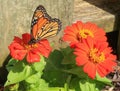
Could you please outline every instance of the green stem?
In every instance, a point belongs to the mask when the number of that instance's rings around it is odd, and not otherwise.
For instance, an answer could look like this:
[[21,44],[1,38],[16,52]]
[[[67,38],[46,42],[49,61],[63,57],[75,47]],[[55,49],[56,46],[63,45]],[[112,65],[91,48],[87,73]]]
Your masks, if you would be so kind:
[[71,79],[72,75],[69,75],[64,86],[65,90],[65,91],[69,91],[69,86]]

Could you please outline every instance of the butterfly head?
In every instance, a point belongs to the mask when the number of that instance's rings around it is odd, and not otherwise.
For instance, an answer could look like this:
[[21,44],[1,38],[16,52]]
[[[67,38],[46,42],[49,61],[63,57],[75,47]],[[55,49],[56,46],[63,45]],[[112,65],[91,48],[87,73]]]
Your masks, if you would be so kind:
[[34,44],[37,42],[36,39],[32,38],[31,39],[28,43],[29,45]]

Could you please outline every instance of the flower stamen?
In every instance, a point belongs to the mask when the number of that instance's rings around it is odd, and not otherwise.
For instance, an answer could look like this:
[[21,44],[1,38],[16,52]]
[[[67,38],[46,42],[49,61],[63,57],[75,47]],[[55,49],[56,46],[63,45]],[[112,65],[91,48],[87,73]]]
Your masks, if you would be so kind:
[[99,52],[98,49],[94,48],[95,49],[91,49],[89,54],[89,58],[92,62],[97,63],[103,62],[105,60],[105,56],[103,52]]
[[28,44],[24,44],[25,49],[30,50],[33,48],[37,48],[39,46],[36,44],[30,44],[30,45]]
[[94,36],[94,34],[89,30],[84,29],[79,31],[79,36],[83,38],[87,38],[87,36],[95,37]]

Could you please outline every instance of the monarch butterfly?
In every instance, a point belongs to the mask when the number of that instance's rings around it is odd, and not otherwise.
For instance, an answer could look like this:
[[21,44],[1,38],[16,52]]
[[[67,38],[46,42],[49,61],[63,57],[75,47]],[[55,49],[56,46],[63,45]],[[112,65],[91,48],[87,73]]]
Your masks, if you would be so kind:
[[31,26],[31,41],[30,39],[29,44],[34,43],[35,43],[40,40],[47,37],[51,36],[55,36],[61,29],[61,21],[59,19],[55,18],[50,18],[52,17],[48,15],[45,8],[41,5],[39,5],[34,12],[32,19]]

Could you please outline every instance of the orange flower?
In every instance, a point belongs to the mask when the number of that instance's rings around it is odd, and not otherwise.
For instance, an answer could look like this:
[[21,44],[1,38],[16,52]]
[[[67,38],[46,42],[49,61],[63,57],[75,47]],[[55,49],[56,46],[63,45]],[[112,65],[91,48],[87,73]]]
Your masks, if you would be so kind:
[[9,48],[11,56],[15,59],[20,60],[22,60],[26,55],[27,60],[29,63],[38,62],[40,61],[40,55],[42,55],[46,57],[48,57],[50,52],[51,52],[52,48],[50,47],[49,43],[46,39],[38,41],[37,43],[29,44],[28,43],[30,40],[31,39],[30,34],[26,33],[22,35],[22,39],[18,37],[14,37],[14,39],[12,43],[10,44],[8,48]]
[[71,47],[74,47],[76,43],[83,41],[83,39],[86,39],[88,37],[92,37],[96,42],[96,40],[100,42],[105,41],[106,41],[107,38],[106,38],[104,30],[100,28],[95,24],[89,22],[85,23],[80,22],[82,21],[77,21],[77,22],[71,25],[72,26],[67,26],[65,30],[64,31],[65,35],[64,33],[63,40],[66,41],[70,42]]
[[94,40],[93,39],[89,37],[90,38],[88,38],[81,43],[78,43],[76,46],[74,54],[76,55],[76,64],[79,66],[83,66],[83,68],[84,72],[88,74],[88,76],[92,77],[90,78],[95,78],[97,72],[101,77],[107,76],[106,75],[112,71],[113,71],[113,67],[116,66],[116,63],[113,61],[116,60],[116,56],[112,54],[111,55],[112,50],[109,46],[108,48],[108,43],[106,42],[94,42]]

